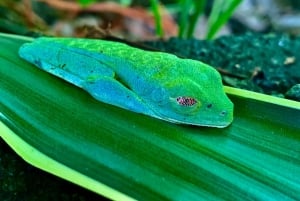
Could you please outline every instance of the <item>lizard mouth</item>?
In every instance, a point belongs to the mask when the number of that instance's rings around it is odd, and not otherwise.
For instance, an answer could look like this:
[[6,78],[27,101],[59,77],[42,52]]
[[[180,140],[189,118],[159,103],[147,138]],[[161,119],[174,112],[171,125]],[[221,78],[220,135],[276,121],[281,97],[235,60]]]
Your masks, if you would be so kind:
[[159,119],[160,119],[173,123],[178,124],[182,124],[194,126],[209,127],[223,128],[228,126],[230,125],[232,121],[224,121],[218,120],[217,123],[210,123],[215,121],[210,120],[202,121],[198,123],[199,122],[193,122],[185,120],[179,120],[167,117],[163,116],[165,117],[159,116],[154,116]]

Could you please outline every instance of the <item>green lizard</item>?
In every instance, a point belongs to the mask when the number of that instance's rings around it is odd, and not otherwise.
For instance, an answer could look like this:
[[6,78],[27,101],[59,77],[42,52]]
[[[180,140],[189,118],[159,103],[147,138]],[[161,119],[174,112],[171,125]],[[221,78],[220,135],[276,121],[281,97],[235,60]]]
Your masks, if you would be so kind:
[[96,99],[102,102],[171,122],[201,126],[220,127],[226,127],[233,121],[233,105],[224,92],[220,75],[215,69],[201,62],[189,59],[182,59],[168,53],[147,51],[132,47],[122,43],[102,40],[88,39],[60,38],[51,38],[43,37],[35,40],[31,43],[27,43],[22,46],[19,51],[20,57],[42,69],[63,79],[87,91]]

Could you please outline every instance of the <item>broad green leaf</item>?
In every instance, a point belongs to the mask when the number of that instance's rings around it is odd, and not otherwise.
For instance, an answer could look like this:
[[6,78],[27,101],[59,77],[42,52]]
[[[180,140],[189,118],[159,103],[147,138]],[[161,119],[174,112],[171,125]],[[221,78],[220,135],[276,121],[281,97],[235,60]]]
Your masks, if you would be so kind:
[[271,199],[282,200],[299,200],[300,190],[300,103],[232,88],[225,88],[235,105],[235,118],[232,125],[224,129],[186,126],[173,124],[104,104],[95,100],[88,94],[82,90],[33,66],[18,58],[17,52],[20,45],[27,41],[20,37],[0,35],[0,114],[0,135],[20,156],[33,165],[112,199],[161,200],[165,199],[180,200],[267,200]]

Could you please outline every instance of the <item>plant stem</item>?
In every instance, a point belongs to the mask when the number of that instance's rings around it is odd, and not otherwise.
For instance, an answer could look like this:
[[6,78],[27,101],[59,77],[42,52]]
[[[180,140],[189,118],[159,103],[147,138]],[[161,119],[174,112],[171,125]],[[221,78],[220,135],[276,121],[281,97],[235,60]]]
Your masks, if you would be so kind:
[[162,26],[162,21],[160,12],[159,8],[159,4],[157,0],[151,0],[151,8],[154,15],[155,23],[155,32],[157,36],[162,37],[163,37],[164,34]]

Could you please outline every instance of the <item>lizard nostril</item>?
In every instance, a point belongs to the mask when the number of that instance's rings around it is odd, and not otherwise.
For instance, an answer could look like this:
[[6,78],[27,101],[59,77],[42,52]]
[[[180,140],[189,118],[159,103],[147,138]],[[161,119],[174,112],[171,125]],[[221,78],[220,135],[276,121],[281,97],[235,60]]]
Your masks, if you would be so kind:
[[219,114],[222,116],[226,116],[227,115],[227,111],[223,111]]
[[209,103],[209,105],[208,103],[206,107],[208,108],[212,108],[213,105],[211,104],[213,103]]

